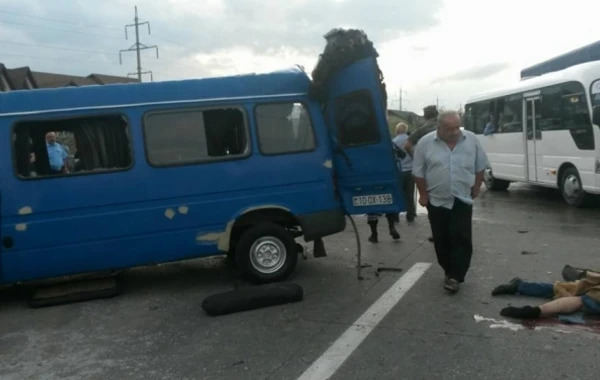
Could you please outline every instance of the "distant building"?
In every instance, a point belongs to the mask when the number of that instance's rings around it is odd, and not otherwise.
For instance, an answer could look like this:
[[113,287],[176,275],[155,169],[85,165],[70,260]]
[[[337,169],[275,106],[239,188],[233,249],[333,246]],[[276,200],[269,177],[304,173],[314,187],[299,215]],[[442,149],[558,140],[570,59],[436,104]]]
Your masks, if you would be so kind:
[[64,87],[114,84],[121,83],[138,83],[138,79],[100,74],[91,74],[85,77],[79,76],[39,72],[31,71],[29,67],[25,67],[10,69],[6,68],[4,64],[0,63],[0,92],[23,90]]

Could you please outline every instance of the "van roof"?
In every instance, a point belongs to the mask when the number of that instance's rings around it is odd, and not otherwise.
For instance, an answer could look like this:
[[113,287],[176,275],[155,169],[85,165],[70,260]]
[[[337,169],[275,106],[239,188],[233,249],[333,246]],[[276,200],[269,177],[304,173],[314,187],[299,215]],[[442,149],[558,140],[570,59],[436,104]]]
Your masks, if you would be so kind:
[[137,106],[147,104],[164,104],[189,101],[190,102],[211,100],[216,101],[228,99],[265,98],[288,95],[307,94],[310,86],[310,78],[301,67],[295,66],[291,68],[263,74],[249,74],[201,79],[192,79],[172,81],[100,85],[0,92],[0,116],[13,116],[23,114],[34,114],[53,111],[63,111],[81,109],[92,109]]

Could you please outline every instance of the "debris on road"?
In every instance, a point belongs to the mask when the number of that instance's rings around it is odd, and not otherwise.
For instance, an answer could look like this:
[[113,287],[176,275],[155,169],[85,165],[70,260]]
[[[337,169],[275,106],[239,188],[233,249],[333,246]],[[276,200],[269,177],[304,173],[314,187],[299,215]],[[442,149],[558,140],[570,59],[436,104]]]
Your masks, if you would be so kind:
[[525,250],[520,253],[523,255],[534,255],[538,253],[534,251],[527,251]]
[[404,269],[397,267],[378,267],[377,270],[377,272],[388,271],[396,272],[400,272]]
[[396,267],[377,267],[376,272],[376,276],[379,276],[379,273],[384,271],[395,272],[402,272],[403,270],[402,268]]
[[36,291],[29,301],[29,307],[34,308],[46,307],[87,301],[115,297],[121,293],[121,285],[116,277],[112,277],[99,278],[87,280],[73,281],[48,285],[37,288]]

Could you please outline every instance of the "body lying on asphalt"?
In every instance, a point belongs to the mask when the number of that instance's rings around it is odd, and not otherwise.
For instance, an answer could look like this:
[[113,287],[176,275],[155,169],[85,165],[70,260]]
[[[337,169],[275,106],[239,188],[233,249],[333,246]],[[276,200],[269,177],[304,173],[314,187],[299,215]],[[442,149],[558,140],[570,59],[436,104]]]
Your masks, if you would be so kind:
[[552,300],[539,306],[507,307],[501,310],[501,316],[524,319],[531,319],[555,316],[561,314],[571,314],[577,312],[583,312],[591,314],[600,315],[600,273],[588,270],[583,270],[576,275],[577,279],[570,281],[557,281],[553,283],[541,283],[525,281],[517,277],[505,284],[500,285],[492,291],[492,296],[505,295],[523,295]]

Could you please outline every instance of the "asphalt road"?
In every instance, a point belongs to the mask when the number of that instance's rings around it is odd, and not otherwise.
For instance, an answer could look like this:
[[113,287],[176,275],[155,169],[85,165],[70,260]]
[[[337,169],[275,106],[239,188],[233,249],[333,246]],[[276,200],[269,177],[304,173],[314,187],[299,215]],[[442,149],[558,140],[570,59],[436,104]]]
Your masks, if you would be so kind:
[[[516,185],[505,193],[483,192],[474,210],[474,241],[476,250],[469,276],[458,294],[449,297],[442,289],[442,273],[436,263],[426,215],[421,214],[413,226],[400,222],[401,242],[391,242],[382,222],[379,245],[367,244],[368,227],[364,218],[357,218],[363,244],[364,281],[356,280],[356,247],[352,229],[327,239],[328,258],[301,260],[292,280],[304,287],[305,300],[299,303],[219,317],[207,317],[200,306],[204,297],[245,284],[220,259],[200,260],[128,271],[123,277],[124,293],[116,298],[41,309],[27,309],[25,290],[14,289],[0,293],[0,380],[46,379],[291,379],[299,379],[316,362],[330,369],[334,379],[584,379],[596,377],[596,347],[600,333],[597,325],[577,326],[555,323],[523,325],[499,317],[499,310],[507,304],[526,304],[532,301],[513,297],[491,298],[490,291],[497,284],[518,275],[532,280],[549,281],[559,278],[564,264],[600,268],[600,257],[597,253],[600,209],[570,209],[555,192]],[[400,297],[389,289],[426,262],[432,265],[407,286],[399,288],[404,296],[391,302],[387,297]],[[375,272],[378,266],[402,268],[402,272]],[[370,321],[360,326],[355,322]]]

